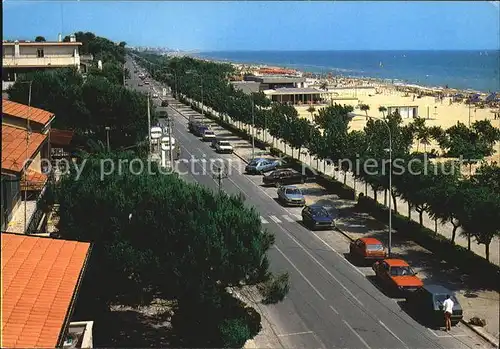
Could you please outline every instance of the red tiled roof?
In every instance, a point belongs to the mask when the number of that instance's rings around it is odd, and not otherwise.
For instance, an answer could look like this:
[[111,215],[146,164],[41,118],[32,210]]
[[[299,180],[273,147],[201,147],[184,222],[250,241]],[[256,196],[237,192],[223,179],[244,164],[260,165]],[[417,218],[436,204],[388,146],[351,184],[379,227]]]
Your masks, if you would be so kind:
[[2,336],[0,346],[4,348],[53,348],[57,346],[59,337],[65,325],[72,306],[73,294],[78,291],[79,282],[89,253],[90,244],[76,241],[70,241],[6,233],[2,233],[1,251],[2,255],[2,321],[1,328]]
[[18,118],[23,119],[28,119],[32,122],[36,122],[45,125],[54,117],[54,114],[48,111],[34,107],[30,107],[26,105],[8,100],[3,98],[2,103],[2,119],[4,114],[9,116]]
[[47,138],[48,136],[37,133],[32,133],[29,137],[28,148],[26,144],[27,131],[25,130],[5,125],[2,125],[2,169],[11,170],[17,172],[22,172],[25,161],[33,156]]
[[403,266],[409,266],[407,262],[401,259],[385,259],[385,261],[388,265],[392,267]]
[[70,145],[71,142],[74,135],[74,131],[66,130],[55,129],[51,129],[50,132],[50,143],[54,145],[62,146],[66,146]]

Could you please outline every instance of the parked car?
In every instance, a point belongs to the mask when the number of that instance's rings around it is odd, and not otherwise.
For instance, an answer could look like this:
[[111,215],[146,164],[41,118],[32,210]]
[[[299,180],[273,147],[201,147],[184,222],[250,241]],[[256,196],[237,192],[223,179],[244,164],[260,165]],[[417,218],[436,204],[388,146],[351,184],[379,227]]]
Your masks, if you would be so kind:
[[162,100],[161,105],[161,107],[168,107],[169,105],[167,100]]
[[204,133],[205,130],[209,129],[209,126],[199,121],[193,120],[188,123],[188,128],[190,132],[199,137],[203,137]]
[[144,86],[143,85],[143,83],[139,82],[138,85],[140,87]]
[[365,238],[360,238],[350,243],[349,252],[350,257],[356,259],[365,261],[370,260],[382,260],[386,258],[386,252],[384,247],[382,243],[377,239],[369,237]]
[[288,169],[280,169],[273,171],[267,175],[263,175],[263,183],[266,185],[284,185],[304,183],[306,179],[306,176],[295,170],[286,168]]
[[148,85],[151,83],[148,81],[144,81],[144,84]]
[[213,141],[211,140],[216,139],[216,136],[213,130],[206,128],[208,129],[204,129],[202,136],[202,140],[205,141]]
[[282,186],[277,189],[278,200],[285,205],[292,206],[305,206],[305,200],[304,196],[299,188],[295,186]]
[[231,142],[223,140],[219,140],[216,142],[215,149],[217,153],[231,153],[233,152],[233,148],[230,143]]
[[450,297],[454,303],[451,319],[452,325],[456,325],[463,317],[463,311],[461,306],[454,293],[441,285],[426,285],[413,292],[407,299],[407,303],[409,310],[413,311],[416,315],[428,324],[432,326],[445,326],[443,310],[443,303],[446,298],[446,295],[450,295]]
[[160,97],[159,96],[157,93],[155,93],[151,96],[156,99]]
[[314,205],[306,206],[302,211],[302,216],[303,224],[313,230],[318,229],[330,229],[335,226],[335,219],[333,215],[324,207],[320,205],[312,204]]
[[279,165],[279,161],[274,159],[262,158],[258,158],[251,160],[249,164],[245,167],[245,172],[250,173],[259,174],[275,170]]
[[212,139],[210,146],[211,147],[215,149],[216,145],[219,140],[216,138],[214,139]]
[[423,286],[423,282],[417,277],[417,273],[411,268],[407,262],[401,259],[385,259],[375,263],[372,268],[376,275],[376,277],[381,283],[402,295],[407,296],[408,294],[417,290]]

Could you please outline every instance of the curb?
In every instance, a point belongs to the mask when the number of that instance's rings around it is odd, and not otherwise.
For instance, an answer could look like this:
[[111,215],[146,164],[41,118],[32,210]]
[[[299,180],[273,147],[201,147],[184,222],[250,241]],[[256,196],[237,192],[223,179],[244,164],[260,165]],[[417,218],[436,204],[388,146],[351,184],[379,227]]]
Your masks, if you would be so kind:
[[335,230],[336,230],[346,237],[347,238],[352,242],[353,241],[354,241],[356,240],[351,237],[337,226],[335,226]]
[[490,337],[493,337],[484,333],[474,326],[462,319],[462,320],[459,321],[466,326],[478,335],[483,339],[492,345],[498,348],[499,347],[499,343]]

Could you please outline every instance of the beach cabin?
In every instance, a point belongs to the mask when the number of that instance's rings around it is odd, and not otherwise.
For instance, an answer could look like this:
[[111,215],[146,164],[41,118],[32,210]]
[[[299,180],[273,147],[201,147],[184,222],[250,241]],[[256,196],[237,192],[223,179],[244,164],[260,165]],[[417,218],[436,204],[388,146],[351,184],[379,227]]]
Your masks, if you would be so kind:
[[411,118],[415,118],[418,117],[418,106],[388,106],[387,109],[387,113],[390,114],[397,112],[400,114],[403,119]]

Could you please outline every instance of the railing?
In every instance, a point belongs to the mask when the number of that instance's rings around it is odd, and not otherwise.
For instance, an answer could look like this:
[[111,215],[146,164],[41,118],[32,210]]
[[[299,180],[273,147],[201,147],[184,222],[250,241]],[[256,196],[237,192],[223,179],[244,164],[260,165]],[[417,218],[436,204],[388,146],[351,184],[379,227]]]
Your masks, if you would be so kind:
[[37,232],[38,232],[37,229],[44,215],[43,204],[44,199],[47,192],[47,187],[45,187],[39,196],[36,201],[36,209],[32,216],[30,221],[26,229],[26,234],[31,234]]
[[23,56],[18,57],[3,57],[3,67],[18,67],[47,66],[74,66],[78,65],[79,61],[74,57],[70,56],[66,57],[43,57]]

